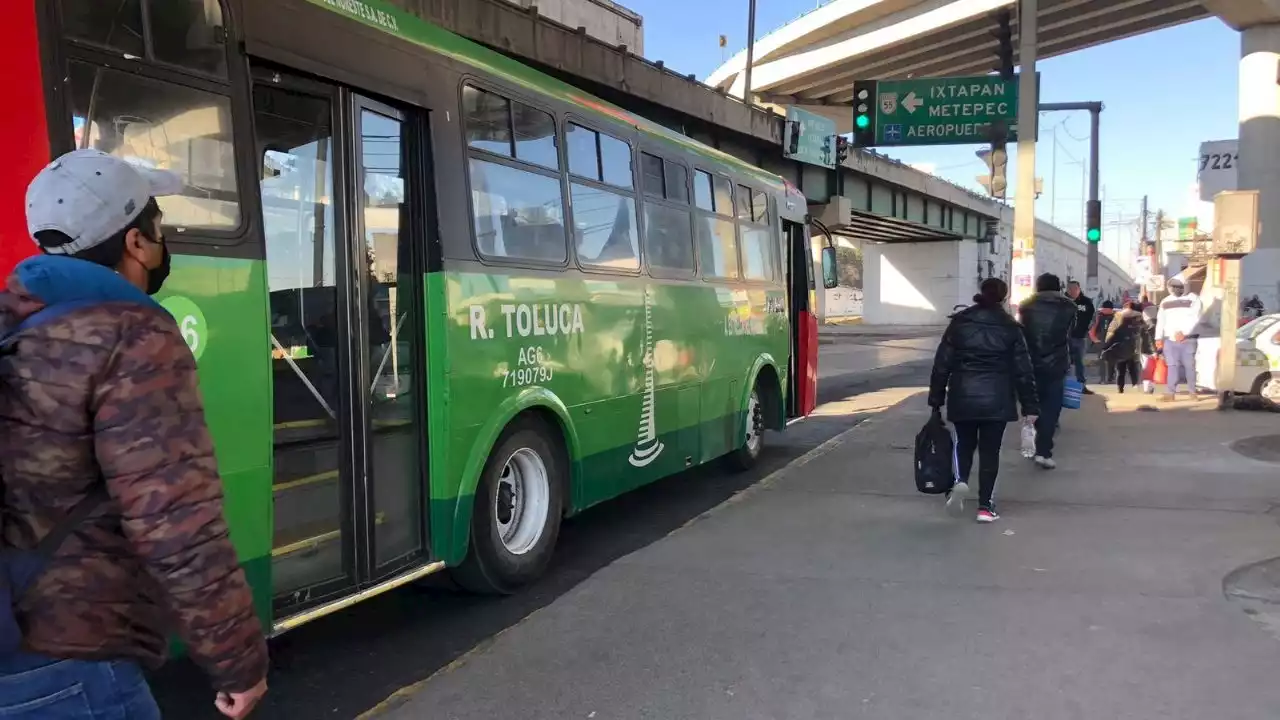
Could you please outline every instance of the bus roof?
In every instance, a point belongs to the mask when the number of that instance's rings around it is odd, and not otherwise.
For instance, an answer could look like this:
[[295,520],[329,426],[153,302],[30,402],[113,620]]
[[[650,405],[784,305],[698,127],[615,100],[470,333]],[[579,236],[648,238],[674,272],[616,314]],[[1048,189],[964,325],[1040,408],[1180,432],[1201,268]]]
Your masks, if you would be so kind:
[[566,83],[379,0],[307,0],[312,3],[435,52],[471,66],[536,93],[552,97],[588,112],[609,116],[634,127],[651,138],[677,145],[712,162],[726,165],[743,174],[768,184],[774,193],[785,193],[784,183],[780,177],[588,94]]

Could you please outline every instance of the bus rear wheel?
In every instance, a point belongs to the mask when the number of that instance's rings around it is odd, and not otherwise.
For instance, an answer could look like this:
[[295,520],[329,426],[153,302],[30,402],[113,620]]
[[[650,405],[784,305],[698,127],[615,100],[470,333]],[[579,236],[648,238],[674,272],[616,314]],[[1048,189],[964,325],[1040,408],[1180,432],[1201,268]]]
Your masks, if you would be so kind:
[[748,402],[747,409],[742,431],[745,436],[745,440],[742,445],[727,457],[727,462],[731,470],[742,472],[752,469],[758,461],[763,449],[763,435],[765,430],[764,411],[761,399],[759,382],[753,389]]
[[567,485],[567,464],[559,437],[547,424],[534,417],[515,421],[503,434],[490,454],[477,489],[472,516],[469,550],[466,560],[453,571],[454,578],[464,589],[481,594],[510,594],[538,578],[548,566],[557,540],[564,503],[564,489]]

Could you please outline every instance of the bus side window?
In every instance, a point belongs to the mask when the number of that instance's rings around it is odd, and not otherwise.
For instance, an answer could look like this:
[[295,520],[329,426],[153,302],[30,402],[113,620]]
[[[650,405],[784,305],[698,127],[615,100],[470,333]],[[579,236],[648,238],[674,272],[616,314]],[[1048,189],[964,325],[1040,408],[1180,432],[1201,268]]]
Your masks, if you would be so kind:
[[752,280],[775,281],[779,277],[778,269],[776,229],[769,225],[767,195],[740,184],[737,189],[738,216],[740,232],[740,244],[741,264],[744,278]]
[[[695,252],[693,247],[692,216],[688,206],[688,171],[684,166],[649,153],[642,153],[643,174],[645,186],[645,251],[651,274],[658,277],[689,278],[696,274]],[[709,191],[710,180],[708,175],[707,186]]]
[[[639,237],[635,196],[630,190],[634,185],[631,145],[625,141],[574,123],[569,123],[567,134],[571,180],[571,206],[577,257],[582,264],[610,270],[631,271],[638,270],[640,265]],[[652,157],[642,153],[642,158]]]
[[235,165],[230,101],[228,97],[182,85],[72,60],[69,64],[67,88],[72,112],[72,124],[76,147],[97,149],[143,165],[169,170],[181,176],[185,187],[181,195],[159,198],[165,224],[187,229],[235,230],[240,224],[240,206]]
[[559,149],[553,116],[541,110],[469,85],[463,88],[463,105],[469,157],[471,208],[477,250],[483,257],[563,264],[568,257],[563,198],[559,172]]
[[179,67],[219,77],[227,75],[227,34],[220,0],[180,0],[154,1],[147,3],[145,21],[142,0],[59,0],[65,35],[88,44],[104,47],[135,57]]

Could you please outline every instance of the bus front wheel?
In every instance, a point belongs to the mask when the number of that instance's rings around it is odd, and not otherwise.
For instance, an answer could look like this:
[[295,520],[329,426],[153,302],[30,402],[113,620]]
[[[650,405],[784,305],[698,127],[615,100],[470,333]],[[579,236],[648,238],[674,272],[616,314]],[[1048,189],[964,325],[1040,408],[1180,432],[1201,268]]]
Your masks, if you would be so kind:
[[528,417],[516,421],[502,435],[490,455],[477,488],[471,522],[470,545],[466,560],[453,571],[454,578],[464,589],[483,594],[510,594],[539,577],[549,564],[558,535],[563,508],[568,466],[558,435],[537,417]]

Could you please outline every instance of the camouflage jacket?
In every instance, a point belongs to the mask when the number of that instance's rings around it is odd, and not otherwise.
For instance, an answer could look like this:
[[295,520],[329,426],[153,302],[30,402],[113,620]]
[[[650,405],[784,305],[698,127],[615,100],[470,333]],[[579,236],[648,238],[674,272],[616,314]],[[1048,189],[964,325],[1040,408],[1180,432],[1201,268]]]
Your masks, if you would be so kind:
[[42,307],[68,301],[102,300],[22,332],[0,360],[0,478],[4,479],[1,536],[6,547],[30,549],[97,483],[105,482],[109,498],[64,543],[45,572],[18,602],[17,612],[27,650],[52,657],[97,660],[130,658],[154,668],[163,662],[169,639],[175,632],[220,691],[248,690],[267,674],[267,654],[264,636],[223,515],[223,493],[198,387],[195,363],[172,318],[161,307],[114,272],[80,260],[42,256],[20,264],[0,295],[0,335]]

